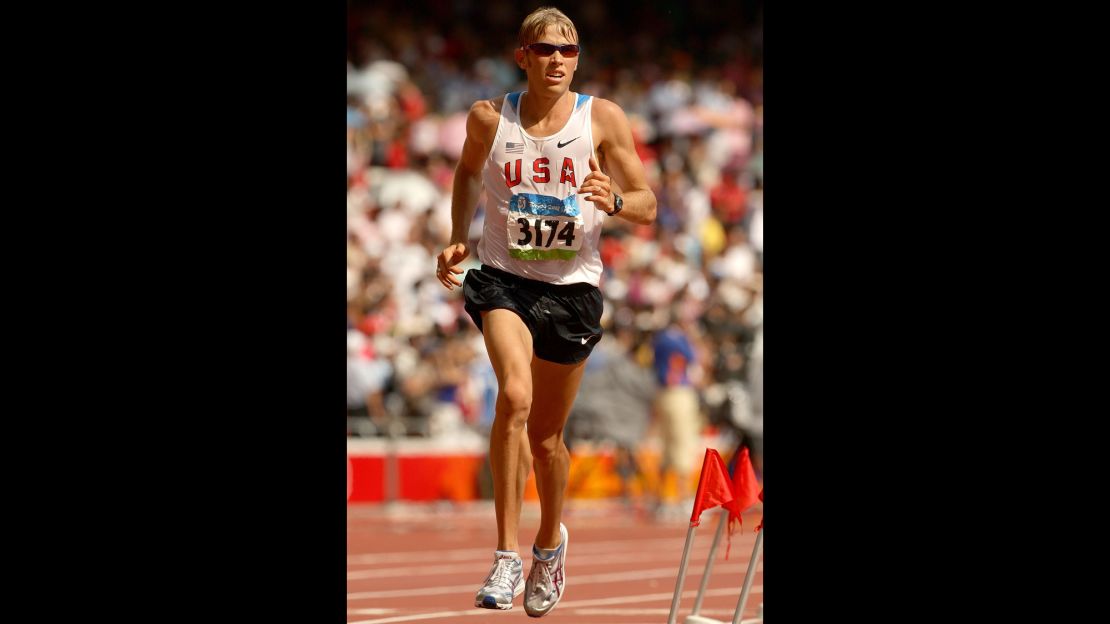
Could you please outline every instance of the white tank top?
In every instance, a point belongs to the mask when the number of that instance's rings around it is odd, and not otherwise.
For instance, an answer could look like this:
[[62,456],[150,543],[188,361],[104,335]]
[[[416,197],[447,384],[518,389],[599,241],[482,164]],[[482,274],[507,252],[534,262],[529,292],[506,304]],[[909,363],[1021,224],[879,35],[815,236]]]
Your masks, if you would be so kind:
[[598,287],[602,268],[598,246],[602,222],[607,216],[576,192],[590,172],[588,160],[594,155],[591,119],[592,96],[576,94],[574,111],[562,129],[549,137],[534,137],[525,133],[519,119],[520,91],[505,95],[496,134],[482,175],[487,197],[483,234],[478,246],[478,257],[482,263],[523,277],[554,284],[588,283]]

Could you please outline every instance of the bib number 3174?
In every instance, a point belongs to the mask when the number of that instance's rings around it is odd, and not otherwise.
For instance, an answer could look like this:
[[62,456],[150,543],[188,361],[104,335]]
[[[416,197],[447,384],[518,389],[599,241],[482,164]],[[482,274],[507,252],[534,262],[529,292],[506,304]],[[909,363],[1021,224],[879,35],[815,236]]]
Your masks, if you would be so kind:
[[584,238],[582,216],[578,213],[577,206],[567,206],[560,200],[545,203],[522,201],[511,202],[507,222],[508,243],[510,255],[514,258],[526,260],[568,260],[574,258],[580,249]]

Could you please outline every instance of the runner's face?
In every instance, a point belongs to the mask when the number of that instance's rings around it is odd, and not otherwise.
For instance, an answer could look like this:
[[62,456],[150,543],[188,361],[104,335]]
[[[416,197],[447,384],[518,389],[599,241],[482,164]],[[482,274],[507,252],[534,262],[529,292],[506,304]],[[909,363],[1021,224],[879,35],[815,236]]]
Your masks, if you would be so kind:
[[[520,66],[527,71],[529,89],[557,95],[568,92],[580,57],[566,58],[557,50],[549,56],[541,56],[533,50],[523,50],[520,55]],[[558,45],[577,43],[563,35],[558,25],[549,25],[534,43],[547,43]]]

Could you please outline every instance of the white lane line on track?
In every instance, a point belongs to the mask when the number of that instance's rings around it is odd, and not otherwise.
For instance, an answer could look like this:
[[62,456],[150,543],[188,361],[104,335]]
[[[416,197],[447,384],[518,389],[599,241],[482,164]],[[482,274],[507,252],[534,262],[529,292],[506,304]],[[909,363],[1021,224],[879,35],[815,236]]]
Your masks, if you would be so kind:
[[[659,615],[664,617],[669,615],[669,607],[662,608],[652,608],[648,609],[640,608],[635,609],[607,608],[583,608],[575,609],[571,612],[576,615],[587,616],[654,616]],[[734,607],[730,609],[709,609],[703,608],[698,615],[713,616],[728,616],[729,622],[736,611]],[[749,607],[751,602],[749,598]]]
[[[443,550],[400,551],[381,553],[347,554],[347,565],[369,565],[389,563],[427,563],[449,561],[482,560],[492,560],[493,547]],[[685,543],[684,538],[646,538],[610,539],[591,541],[575,540],[577,549],[584,547],[597,554],[651,550],[678,551],[680,554]],[[754,541],[754,534],[733,537],[733,548],[742,548],[746,545],[749,550]],[[707,552],[711,540],[705,540],[704,544],[695,544],[694,551]],[[522,544],[521,548],[527,552],[531,544]]]
[[[482,565],[473,562],[430,566],[426,565],[393,567],[353,571],[347,572],[347,581],[382,578],[399,577],[413,575],[442,575],[460,573],[466,574],[488,563],[491,558],[488,550],[481,559]],[[668,550],[653,549],[647,552],[633,553],[621,553],[619,559],[620,563],[674,562],[676,569],[682,554]],[[593,556],[576,562],[576,567],[611,566],[614,562],[605,558]],[[699,553],[696,549],[692,549],[690,565],[704,564],[708,554],[708,548]],[[734,554],[727,563],[739,562],[743,563],[748,559],[740,559]],[[718,560],[725,565],[724,553],[718,552]],[[598,554],[596,549],[589,549],[592,554]]]
[[[673,592],[604,598],[589,600],[559,602],[559,610],[577,609],[600,606],[641,602],[670,601],[673,597]],[[475,607],[464,611],[446,611],[390,617],[381,619],[365,620],[346,623],[349,624],[392,624],[403,622],[447,618],[488,615],[490,610]],[[735,588],[708,589],[705,594],[708,597],[731,595],[739,597],[739,590]],[[682,598],[686,599],[696,597],[697,589],[682,591]],[[751,594],[762,594],[762,585],[752,585]]]
[[[473,584],[372,591],[347,593],[347,601],[452,594],[464,594],[477,591],[479,585]],[[589,584],[610,583],[660,578],[677,577],[677,567],[670,566],[662,568],[643,569],[626,572],[586,575],[578,575],[567,577],[577,583]],[[716,564],[713,570],[714,575],[746,572],[747,564]],[[700,579],[704,570],[687,570],[687,582],[692,578]],[[762,560],[755,570],[758,571],[762,568]]]

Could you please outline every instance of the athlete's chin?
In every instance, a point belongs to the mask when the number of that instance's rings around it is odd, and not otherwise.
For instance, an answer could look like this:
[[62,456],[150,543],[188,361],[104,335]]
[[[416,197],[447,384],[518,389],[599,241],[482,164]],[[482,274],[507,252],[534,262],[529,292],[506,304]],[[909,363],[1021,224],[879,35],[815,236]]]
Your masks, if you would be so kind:
[[568,82],[567,84],[555,85],[541,85],[539,91],[550,95],[551,96],[561,96],[566,94],[570,90]]
[[552,94],[560,94],[569,91],[570,87],[570,81],[569,77],[563,77],[557,80],[550,77],[544,77],[543,81],[538,85],[538,89]]

